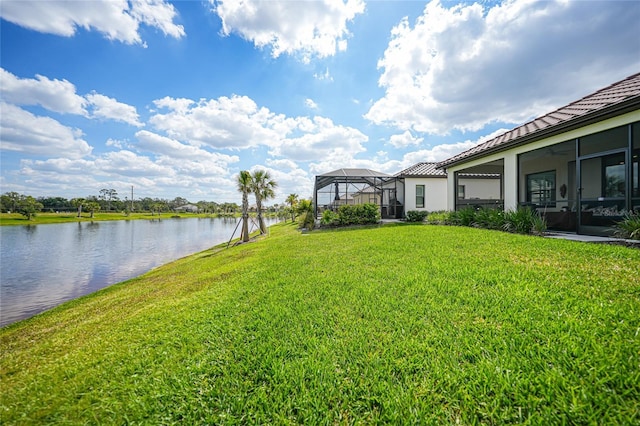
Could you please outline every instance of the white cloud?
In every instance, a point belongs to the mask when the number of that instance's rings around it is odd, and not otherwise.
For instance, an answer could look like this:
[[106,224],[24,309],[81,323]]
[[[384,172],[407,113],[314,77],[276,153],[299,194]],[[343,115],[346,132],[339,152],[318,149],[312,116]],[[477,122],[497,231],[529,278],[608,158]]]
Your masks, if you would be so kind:
[[176,140],[144,130],[136,133],[136,136],[139,142],[136,146],[144,150],[152,152],[158,155],[155,161],[157,164],[169,166],[182,175],[194,176],[229,175],[228,165],[239,162],[239,157],[227,155],[216,152],[210,152],[195,146],[184,144]]
[[315,78],[318,80],[326,80],[332,82],[333,80],[333,78],[330,73],[328,68],[327,66],[324,73],[314,73],[313,76]]
[[52,118],[37,116],[14,105],[0,102],[0,126],[2,145],[2,150],[7,150],[43,156],[59,155],[62,151],[67,158],[79,158],[90,154],[92,149],[87,142],[82,139],[82,132],[65,126]]
[[124,122],[139,127],[143,127],[135,107],[120,102],[115,99],[94,92],[83,97],[76,93],[76,87],[67,80],[50,79],[41,75],[36,75],[36,79],[20,78],[0,67],[0,93],[5,101],[20,105],[39,105],[46,109],[57,113],[82,115],[88,118],[101,118]]
[[239,149],[258,146],[280,138],[285,134],[290,131],[294,124],[280,115],[273,114],[266,108],[258,108],[254,101],[247,97],[234,95],[230,98],[222,97],[218,99],[194,101],[183,99],[164,98],[153,102],[157,107],[169,111],[157,112],[148,121],[158,129],[166,132],[168,136],[194,144],[201,145],[207,145],[217,148]]
[[585,2],[518,0],[508,1],[486,9],[478,4],[460,4],[450,7],[434,0],[428,4],[412,28],[407,18],[403,19],[391,32],[392,38],[378,66],[382,71],[378,84],[386,90],[385,96],[374,103],[365,117],[375,123],[434,134],[447,134],[451,129],[478,130],[491,122],[520,123],[577,99],[612,82],[632,74],[640,67],[640,44],[636,26],[640,19],[640,8],[636,2]]
[[153,103],[163,111],[152,116],[149,121],[155,128],[164,132],[171,138],[177,141],[183,141],[198,147],[207,146],[220,149],[244,149],[265,146],[269,148],[269,154],[275,157],[290,159],[297,161],[311,161],[320,157],[335,158],[354,155],[365,150],[362,144],[368,140],[367,136],[356,129],[335,124],[329,119],[321,117],[287,117],[281,114],[276,114],[264,107],[258,107],[253,100],[245,96],[233,96],[231,98],[223,97],[216,99],[195,101],[184,99],[163,98]]
[[419,145],[423,140],[423,138],[414,137],[408,129],[404,133],[400,134],[392,135],[389,140],[390,144],[397,148],[403,148],[407,147],[411,145]]
[[[268,172],[278,185],[275,190],[275,199],[269,200],[267,204],[278,203],[282,203],[290,193],[298,193],[302,198],[311,197],[313,188],[313,178],[305,171],[295,166],[289,170],[285,171],[280,168],[268,167],[269,163],[266,166],[262,165],[256,165],[252,167],[250,171],[260,169]],[[252,198],[250,202],[254,202]]]
[[36,75],[36,79],[23,79],[18,77],[2,68],[0,68],[0,95],[4,101],[20,105],[39,105],[51,111],[57,112],[62,114],[66,113],[82,115],[86,114],[85,107],[86,100],[81,96],[77,95],[75,86],[67,80],[53,80],[41,75]]
[[469,140],[454,143],[437,145],[430,149],[425,149],[411,152],[404,155],[402,161],[402,167],[403,169],[419,162],[438,162],[443,161],[460,153],[492,139],[508,131],[508,129],[498,129],[473,141]]
[[255,0],[234,1],[224,0],[209,0],[214,6],[214,10],[222,20],[222,32],[225,36],[235,32],[259,48],[270,46],[272,56],[276,58],[284,53],[291,55],[300,54],[304,62],[308,62],[315,56],[322,58],[335,55],[337,50],[342,51],[346,50],[348,37],[347,22],[353,20],[356,15],[364,12],[365,5],[363,0],[329,0],[302,2]]
[[93,29],[105,35],[106,39],[119,41],[129,44],[143,44],[138,30],[140,24],[157,28],[166,35],[176,38],[184,36],[184,27],[173,22],[177,14],[173,6],[163,0],[142,0],[129,2],[125,0],[60,1],[24,0],[3,0],[0,12],[2,18],[21,26],[35,31],[69,37],[73,36],[78,28],[82,28],[88,31]]
[[119,150],[121,151],[108,152],[99,158],[95,160],[95,167],[105,173],[113,174],[121,176],[134,177],[140,176],[145,177],[163,176],[168,177],[175,177],[175,171],[169,167],[158,164],[148,157],[139,155],[127,150]]
[[114,120],[124,122],[137,127],[141,127],[145,125],[139,121],[139,116],[135,107],[119,102],[115,99],[94,92],[94,93],[85,96],[86,98],[92,108],[91,116],[94,117]]
[[311,99],[307,98],[305,101],[305,104],[308,108],[313,109],[318,109],[318,105]]
[[338,161],[365,151],[362,144],[368,141],[368,137],[356,129],[335,124],[329,119],[321,117],[315,117],[311,119],[304,117],[298,117],[296,121],[298,131],[304,133],[298,137],[289,137],[271,144],[270,156],[283,157],[297,161],[311,161],[323,158],[329,161],[333,160]]

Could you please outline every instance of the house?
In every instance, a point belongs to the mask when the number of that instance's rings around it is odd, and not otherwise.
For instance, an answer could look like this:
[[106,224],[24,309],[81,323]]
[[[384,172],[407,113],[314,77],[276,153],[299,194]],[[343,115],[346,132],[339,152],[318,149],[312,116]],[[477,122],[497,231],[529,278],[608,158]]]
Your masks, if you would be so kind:
[[174,211],[179,212],[198,213],[199,209],[198,210],[198,206],[191,204],[186,204],[175,208]]
[[[430,211],[428,212],[447,210],[447,174],[444,170],[437,168],[437,162],[420,162],[394,175],[404,181],[404,202],[406,211],[417,210]],[[500,175],[493,173],[476,173],[474,174],[460,174],[457,187],[458,197],[461,205],[465,204],[475,206],[501,207],[501,186]]]
[[467,204],[459,189],[465,176],[480,174],[492,174],[500,176],[500,202],[507,211],[523,206],[530,206],[545,216],[548,228],[594,235],[609,235],[612,226],[630,211],[640,211],[640,72],[511,130],[499,136],[437,164],[437,168],[447,173],[447,209],[454,210]]

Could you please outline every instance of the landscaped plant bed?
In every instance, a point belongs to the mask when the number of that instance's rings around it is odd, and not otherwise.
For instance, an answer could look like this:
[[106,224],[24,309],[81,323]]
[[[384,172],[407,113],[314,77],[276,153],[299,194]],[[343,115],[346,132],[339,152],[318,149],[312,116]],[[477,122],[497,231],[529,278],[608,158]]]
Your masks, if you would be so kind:
[[640,251],[618,246],[580,243],[462,227],[424,226],[385,226],[334,232],[314,231],[303,236],[292,223],[272,226],[270,236],[253,244],[199,253],[28,320],[0,330],[1,421],[6,424],[84,423],[207,424],[481,424],[638,424],[640,420]]

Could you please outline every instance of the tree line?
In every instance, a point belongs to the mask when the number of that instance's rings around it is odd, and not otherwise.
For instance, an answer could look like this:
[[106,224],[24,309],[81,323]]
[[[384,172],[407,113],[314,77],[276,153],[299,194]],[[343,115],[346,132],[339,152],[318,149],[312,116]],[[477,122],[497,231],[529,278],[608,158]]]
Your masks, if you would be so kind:
[[126,197],[120,198],[116,190],[106,188],[100,190],[98,195],[90,195],[86,197],[69,199],[62,197],[35,197],[15,192],[8,192],[0,195],[0,212],[6,213],[10,212],[21,213],[29,219],[39,212],[78,212],[79,216],[83,211],[92,214],[96,212],[122,212],[127,213],[132,211],[156,214],[171,212],[180,207],[191,204],[197,207],[198,212],[223,215],[235,215],[241,208],[235,203],[221,203],[206,201],[191,202],[183,197],[177,197],[172,200],[148,197],[131,200]]

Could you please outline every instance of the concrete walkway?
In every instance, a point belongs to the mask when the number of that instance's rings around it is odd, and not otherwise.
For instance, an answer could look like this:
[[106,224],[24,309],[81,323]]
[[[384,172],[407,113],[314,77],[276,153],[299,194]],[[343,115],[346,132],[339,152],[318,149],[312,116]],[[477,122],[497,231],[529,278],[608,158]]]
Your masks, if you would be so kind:
[[599,243],[605,243],[622,244],[635,246],[640,247],[640,240],[633,240],[616,238],[612,237],[608,237],[585,235],[578,234],[574,233],[556,232],[549,232],[544,235],[549,238],[564,239],[574,241],[586,242]]

